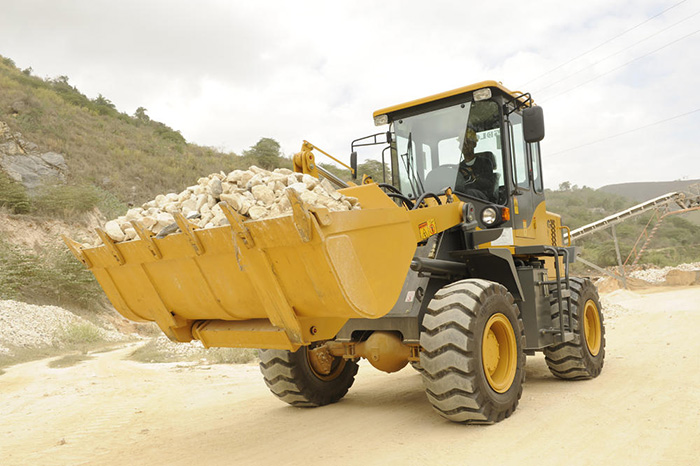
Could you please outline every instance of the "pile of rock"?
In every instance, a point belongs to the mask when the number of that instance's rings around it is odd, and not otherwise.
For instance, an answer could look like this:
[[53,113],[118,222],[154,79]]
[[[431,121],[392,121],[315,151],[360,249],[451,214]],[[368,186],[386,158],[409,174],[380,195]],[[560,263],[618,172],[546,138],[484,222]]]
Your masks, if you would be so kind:
[[664,283],[668,278],[669,274],[673,275],[679,271],[684,272],[693,272],[700,271],[700,262],[693,263],[687,263],[674,266],[669,266],[661,268],[657,268],[653,267],[640,270],[631,271],[630,276],[652,283]]
[[323,207],[333,211],[347,211],[360,208],[358,199],[340,194],[326,179],[320,180],[307,174],[301,174],[282,168],[269,171],[253,166],[246,170],[235,170],[227,174],[223,172],[200,178],[197,183],[178,194],[172,193],[161,195],[137,208],[130,209],[126,215],[106,223],[104,229],[111,239],[117,242],[131,240],[137,238],[137,234],[130,221],[135,220],[153,233],[162,235],[165,228],[171,226],[175,221],[173,214],[180,213],[200,228],[210,228],[229,224],[218,202],[224,201],[236,211],[252,220],[291,215],[291,205],[286,190],[294,190],[308,207]]
[[123,341],[126,337],[114,329],[105,329],[96,326],[92,323],[62,308],[55,306],[39,306],[11,300],[0,300],[0,354],[9,354],[13,352],[7,347],[29,348],[51,346],[58,347],[63,346],[62,339],[70,327],[80,325],[93,327],[102,339],[106,341]]

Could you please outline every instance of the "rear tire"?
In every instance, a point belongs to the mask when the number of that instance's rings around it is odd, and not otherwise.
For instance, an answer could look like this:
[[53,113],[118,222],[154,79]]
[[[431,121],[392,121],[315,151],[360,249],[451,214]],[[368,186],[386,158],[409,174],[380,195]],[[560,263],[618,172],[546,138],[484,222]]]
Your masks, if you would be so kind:
[[511,294],[501,284],[479,279],[468,279],[449,284],[437,292],[428,306],[420,338],[422,375],[427,397],[439,414],[451,421],[472,424],[492,424],[510,416],[516,408],[522,392],[525,358],[523,350],[524,342],[524,328],[520,313]]
[[[571,278],[571,294],[574,340],[544,349],[545,359],[550,370],[556,377],[572,380],[590,379],[598,376],[603,368],[605,352],[605,332],[603,316],[597,290],[595,286],[589,279]],[[551,305],[554,328],[559,328],[559,312],[557,300],[553,297]],[[568,314],[564,312],[564,323],[568,324]]]
[[337,402],[346,394],[353,383],[358,367],[356,361],[335,358],[330,374],[318,374],[310,364],[308,354],[308,347],[304,346],[293,352],[284,350],[264,349],[259,350],[260,362],[260,368],[266,384],[273,394],[285,402],[296,407],[317,407]]

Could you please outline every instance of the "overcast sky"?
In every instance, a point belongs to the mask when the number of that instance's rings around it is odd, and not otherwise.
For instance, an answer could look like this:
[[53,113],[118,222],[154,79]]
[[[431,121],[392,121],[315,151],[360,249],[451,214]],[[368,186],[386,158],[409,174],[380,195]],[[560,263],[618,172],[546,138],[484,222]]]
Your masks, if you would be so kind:
[[188,141],[240,154],[263,137],[276,138],[287,156],[298,151],[304,138],[345,161],[349,158],[350,140],[376,132],[372,119],[373,110],[489,79],[500,81],[510,89],[531,92],[545,114],[547,135],[542,144],[545,186],[555,188],[563,181],[594,187],[615,183],[700,178],[700,158],[697,139],[700,135],[700,0],[589,0],[585,2],[457,1],[276,1],[200,0],[196,1],[112,0],[3,0],[0,15],[0,53],[41,77],[68,76],[71,83],[92,99],[100,93],[129,115],[143,105],[151,117],[181,131]]

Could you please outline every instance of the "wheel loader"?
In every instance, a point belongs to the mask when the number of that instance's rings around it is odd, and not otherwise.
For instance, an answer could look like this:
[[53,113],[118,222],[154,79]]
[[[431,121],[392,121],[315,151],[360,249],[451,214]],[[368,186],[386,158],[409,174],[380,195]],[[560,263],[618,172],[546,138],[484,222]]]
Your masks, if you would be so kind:
[[566,243],[560,216],[546,210],[539,143],[544,137],[543,113],[528,93],[512,92],[496,81],[486,81],[375,111],[374,120],[384,131],[351,142],[350,168],[356,173],[358,147],[381,146],[386,169],[382,179],[344,183],[316,165],[313,144],[306,142],[294,157],[295,171],[328,178],[342,186],[339,192],[358,199],[362,209],[340,212],[310,206],[290,195],[292,214],[253,221],[221,203],[229,225],[201,229],[178,217],[178,232],[159,238],[140,228],[138,240],[116,243],[102,233],[103,245],[88,248],[66,238],[69,248],[93,273],[117,311],[135,321],[154,321],[172,341],[200,340],[205,347],[260,348],[260,369],[270,391],[284,402],[297,407],[316,407],[340,401],[354,382],[360,357],[381,371],[395,372],[411,364],[422,377],[427,399],[441,416],[458,423],[491,424],[510,416],[518,405],[524,380],[526,356],[542,351],[550,371],[560,379],[589,379],[600,375],[606,351],[603,315],[596,287],[589,279],[570,276],[570,264],[575,260],[575,248]]

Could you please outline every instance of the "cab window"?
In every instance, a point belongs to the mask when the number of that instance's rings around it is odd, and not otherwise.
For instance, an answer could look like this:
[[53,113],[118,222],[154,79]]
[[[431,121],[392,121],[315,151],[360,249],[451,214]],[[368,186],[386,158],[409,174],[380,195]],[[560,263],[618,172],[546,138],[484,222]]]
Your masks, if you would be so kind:
[[513,171],[513,180],[516,186],[523,188],[529,188],[529,169],[526,148],[526,144],[524,140],[522,128],[522,117],[516,113],[512,113],[509,118],[510,126],[510,137]]

